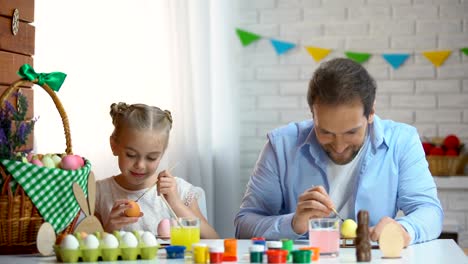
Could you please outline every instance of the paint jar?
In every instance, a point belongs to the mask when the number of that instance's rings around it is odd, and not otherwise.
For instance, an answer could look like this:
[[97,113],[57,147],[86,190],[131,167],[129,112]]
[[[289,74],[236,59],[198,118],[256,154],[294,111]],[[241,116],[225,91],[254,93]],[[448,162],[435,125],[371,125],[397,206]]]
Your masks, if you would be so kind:
[[165,249],[167,253],[167,258],[170,259],[178,259],[182,258],[183,260],[186,247],[184,246],[166,246]]
[[320,260],[319,259],[320,253],[320,249],[317,247],[302,247],[298,249],[301,250],[307,250],[311,251],[312,255],[311,253],[311,260],[314,261]]
[[312,251],[308,250],[295,250],[290,252],[293,258],[293,263],[310,263],[311,261],[311,259]]
[[267,249],[266,245],[266,239],[263,237],[254,237],[250,240],[252,240],[252,244],[254,244],[263,245],[265,249],[266,247]]
[[268,259],[268,263],[286,263],[287,259],[288,251],[286,250],[280,249],[277,249],[273,250],[267,250],[266,252]]
[[293,240],[289,239],[283,239],[281,240],[282,244],[282,249],[287,250],[288,252],[287,260],[288,262],[292,262],[292,258],[291,251],[293,251],[294,244]]
[[263,255],[265,251],[265,247],[262,245],[258,245],[254,244],[249,247],[250,255],[250,263],[263,263]]
[[197,263],[207,263],[209,258],[208,246],[206,244],[200,243],[196,243],[192,245],[194,256],[194,262]]
[[283,245],[281,241],[267,241],[266,243],[268,250],[277,250],[282,249],[282,245]]
[[237,260],[237,240],[233,238],[229,238],[224,240],[224,247],[225,251],[223,255],[223,261],[230,262],[236,262]]
[[209,249],[210,263],[220,263],[223,261],[224,249],[223,247],[217,246],[210,246]]

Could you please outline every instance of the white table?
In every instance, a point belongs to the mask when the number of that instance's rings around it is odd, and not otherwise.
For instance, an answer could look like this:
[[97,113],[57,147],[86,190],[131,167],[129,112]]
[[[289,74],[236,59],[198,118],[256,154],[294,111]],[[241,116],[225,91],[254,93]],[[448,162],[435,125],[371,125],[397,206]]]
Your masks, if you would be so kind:
[[[459,264],[468,263],[468,258],[457,244],[452,240],[436,240],[428,242],[410,246],[402,251],[402,258],[398,259],[382,259],[380,250],[376,249],[372,250],[372,263],[386,263],[390,264],[409,263],[419,264],[444,263],[448,263]],[[42,257],[35,255],[5,255],[0,257],[0,264],[21,264],[40,263],[45,264],[56,263],[55,257]],[[317,262],[310,263],[356,263],[355,248],[342,248],[340,251],[340,256],[336,258],[322,258]],[[168,263],[182,263],[186,264],[191,262],[180,259],[165,259],[165,252],[162,248],[158,253],[158,258],[151,260],[126,261],[110,262],[97,262],[101,264],[110,263],[119,263],[124,264],[133,263],[137,264],[148,263],[158,263],[163,264]],[[238,240],[238,263],[244,263],[249,262],[248,253],[248,246],[252,244],[250,240]],[[201,243],[205,243],[209,245],[223,245],[223,240],[202,240]],[[298,241],[294,248],[305,246],[304,241]],[[266,263],[266,257],[263,262]],[[233,262],[224,262],[228,264]]]

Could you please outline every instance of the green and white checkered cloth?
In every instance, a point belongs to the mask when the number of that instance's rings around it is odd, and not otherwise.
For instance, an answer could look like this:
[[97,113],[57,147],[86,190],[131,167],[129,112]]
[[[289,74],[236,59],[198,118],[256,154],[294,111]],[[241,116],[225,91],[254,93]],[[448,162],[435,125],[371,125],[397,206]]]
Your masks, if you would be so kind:
[[53,227],[56,233],[63,231],[73,220],[79,212],[80,208],[74,196],[72,188],[73,182],[77,182],[81,186],[87,198],[87,180],[92,167],[90,163],[87,159],[84,166],[78,170],[68,170],[40,167],[33,164],[10,160],[0,160],[8,172],[12,175],[16,182],[12,182],[10,186],[12,190],[16,189],[16,184],[20,184],[32,201],[45,221],[50,223]]

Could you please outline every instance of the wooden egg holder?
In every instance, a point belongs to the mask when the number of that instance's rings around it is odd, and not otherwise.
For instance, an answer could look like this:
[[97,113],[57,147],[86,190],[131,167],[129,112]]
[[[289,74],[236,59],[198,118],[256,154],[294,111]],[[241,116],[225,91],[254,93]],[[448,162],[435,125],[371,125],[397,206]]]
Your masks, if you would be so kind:
[[[340,238],[340,248],[356,248],[356,238]],[[379,249],[379,246],[377,245],[372,245],[371,248],[374,249]]]
[[340,238],[340,248],[355,248],[356,246],[356,238]]

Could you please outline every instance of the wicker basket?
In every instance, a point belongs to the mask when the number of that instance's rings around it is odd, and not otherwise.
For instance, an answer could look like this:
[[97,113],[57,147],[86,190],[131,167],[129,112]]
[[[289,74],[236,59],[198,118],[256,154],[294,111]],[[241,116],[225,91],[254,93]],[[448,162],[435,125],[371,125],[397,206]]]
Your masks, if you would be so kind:
[[454,156],[425,156],[429,164],[429,168],[433,176],[448,176],[463,175],[465,166],[468,160],[468,155],[464,155]]
[[[37,253],[36,239],[38,231],[44,220],[35,206],[19,184],[14,192],[10,188],[10,182],[14,181],[13,177],[0,162],[0,173],[3,180],[2,189],[0,195],[0,254],[28,254]],[[55,93],[47,84],[40,85],[51,97],[61,117],[65,134],[66,142],[65,154],[72,154],[72,149],[70,132],[68,118],[62,105]],[[3,108],[8,97],[20,88],[21,85],[30,81],[20,79],[14,83],[1,95],[0,100],[1,107]],[[63,232],[71,233],[78,219],[78,214],[71,223]],[[37,84],[37,79],[31,82]]]

